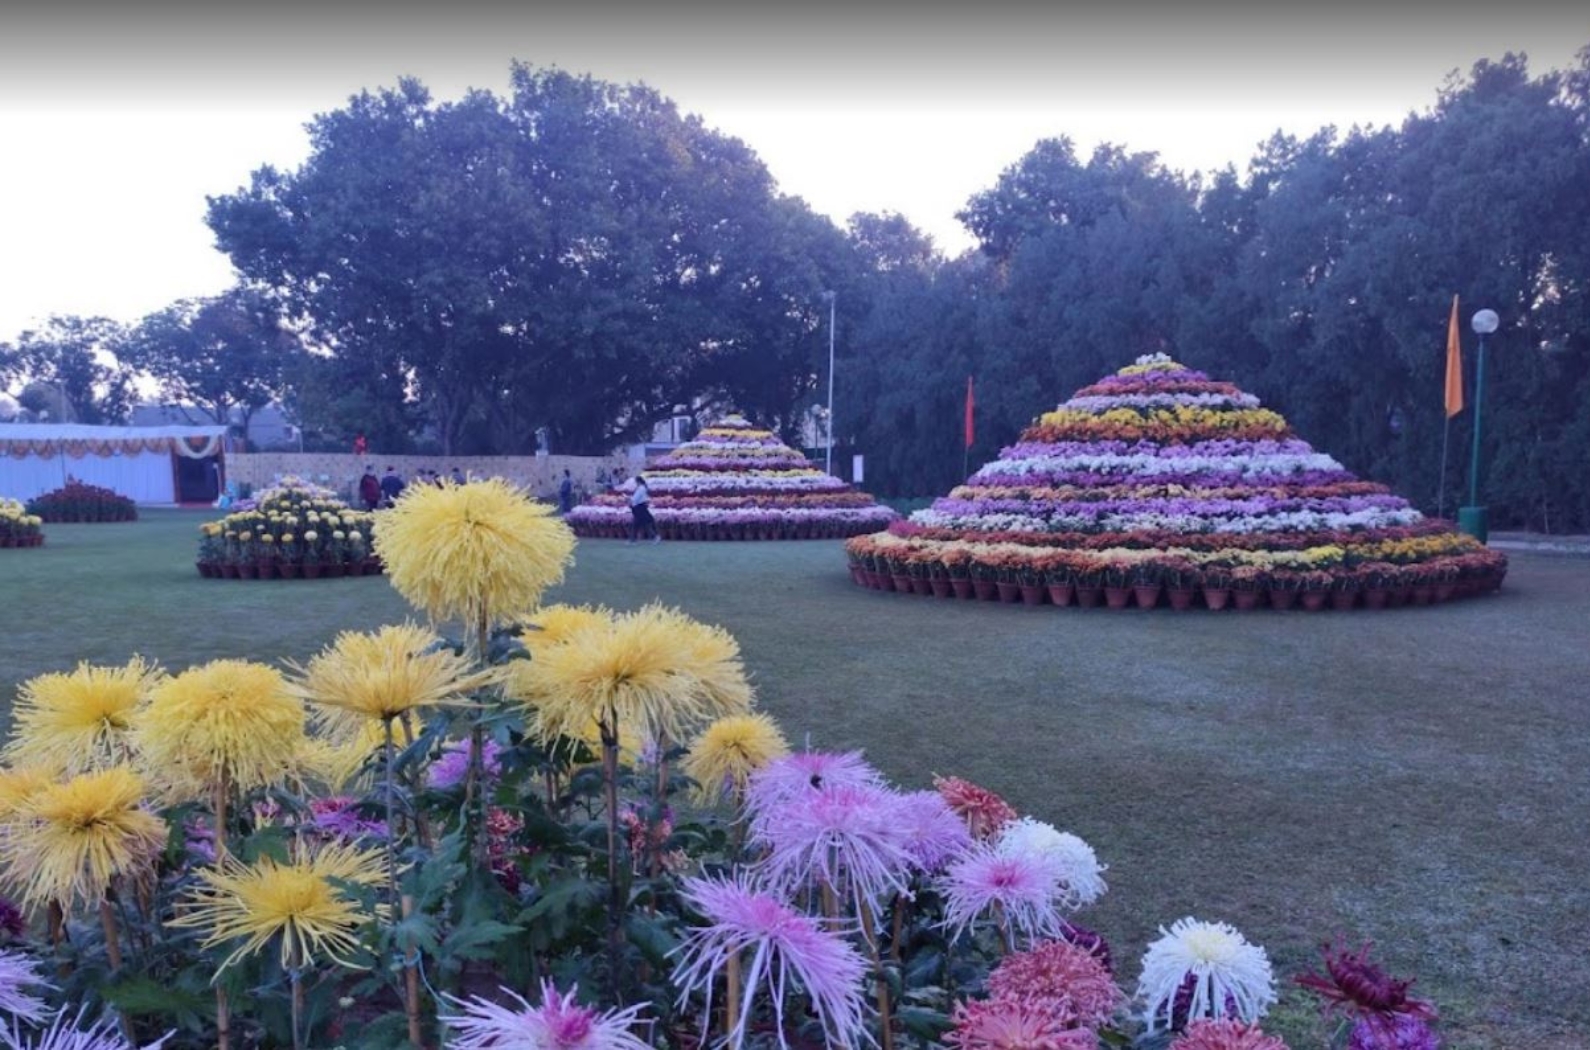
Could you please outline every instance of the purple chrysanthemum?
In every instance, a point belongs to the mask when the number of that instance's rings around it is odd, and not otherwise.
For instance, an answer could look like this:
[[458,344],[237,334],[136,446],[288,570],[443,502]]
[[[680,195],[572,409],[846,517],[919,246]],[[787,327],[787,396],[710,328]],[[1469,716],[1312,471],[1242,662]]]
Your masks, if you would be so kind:
[[777,808],[792,799],[824,787],[850,786],[855,787],[881,787],[884,782],[882,774],[864,760],[860,751],[842,753],[805,751],[793,753],[774,760],[750,776],[746,796],[746,809],[755,823],[762,814]]
[[27,926],[26,920],[19,908],[9,899],[0,896],[0,934],[11,939],[20,939],[25,935]]
[[7,949],[0,949],[0,1012],[10,1017],[31,1022],[42,1021],[48,1010],[44,1001],[26,991],[27,988],[47,988],[51,986],[37,973],[34,962],[22,953]]
[[[436,790],[448,790],[461,785],[467,777],[469,766],[469,741],[456,741],[445,746],[442,756],[430,767],[428,775],[428,786]],[[487,781],[492,782],[499,776],[501,767],[499,746],[495,741],[487,739],[480,751]]]
[[1441,1050],[1441,1042],[1438,1036],[1424,1019],[1402,1013],[1389,1020],[1364,1016],[1355,1022],[1346,1050]]
[[972,839],[964,820],[953,812],[940,794],[933,791],[918,791],[898,795],[896,818],[905,848],[918,868],[925,873],[936,873],[951,859],[971,847]]
[[440,1017],[443,1024],[457,1034],[448,1042],[454,1050],[481,1050],[524,1047],[539,1050],[646,1050],[648,1044],[630,1031],[643,1009],[642,1005],[604,1012],[578,1004],[576,997],[577,988],[561,995],[552,981],[541,982],[541,1005],[533,1006],[508,988],[499,991],[516,1005],[505,1005],[474,996],[467,1000],[447,997],[448,1003],[459,1011]]
[[389,833],[385,821],[370,819],[360,814],[357,800],[346,795],[312,800],[311,809],[314,826],[327,834],[339,839],[352,840],[365,839],[384,840]]
[[770,997],[780,1045],[785,1047],[784,998],[797,987],[804,989],[828,1038],[837,1045],[856,1046],[865,1040],[862,996],[867,967],[865,959],[842,935],[823,928],[816,918],[799,913],[777,898],[750,888],[743,874],[734,879],[687,879],[681,888],[685,900],[711,924],[692,931],[678,950],[680,958],[671,977],[680,990],[679,1003],[682,1010],[694,992],[704,992],[706,1016],[711,1016],[714,988],[730,957],[741,958],[745,1007],[728,1039],[730,1046],[742,1046],[755,997],[762,991]]
[[995,913],[1007,941],[1014,943],[1018,934],[1029,940],[1059,936],[1063,923],[1056,906],[1050,869],[1044,862],[1023,854],[1002,854],[985,844],[973,847],[950,864],[940,885],[945,901],[943,925],[957,938],[986,913]]
[[887,895],[906,891],[914,857],[908,852],[897,820],[898,796],[882,788],[837,785],[802,793],[767,811],[753,829],[753,842],[768,848],[760,873],[767,884],[789,897],[814,884],[828,886],[859,909],[867,906],[875,910]]
[[64,1010],[55,1014],[48,1028],[36,1033],[26,1033],[13,1021],[10,1029],[0,1030],[0,1042],[6,1050],[160,1050],[173,1033],[169,1033],[152,1043],[137,1047],[127,1041],[120,1033],[114,1021],[107,1019],[95,1023],[86,1029],[80,1028],[86,1011],[85,1006],[73,1017],[69,1017]]

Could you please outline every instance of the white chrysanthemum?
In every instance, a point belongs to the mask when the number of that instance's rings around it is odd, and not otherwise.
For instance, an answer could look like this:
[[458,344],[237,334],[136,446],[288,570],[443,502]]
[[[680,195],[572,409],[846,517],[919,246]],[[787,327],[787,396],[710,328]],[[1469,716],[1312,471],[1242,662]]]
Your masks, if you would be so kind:
[[1072,909],[1095,902],[1108,889],[1101,873],[1106,869],[1099,862],[1093,848],[1076,835],[1059,831],[1050,824],[1031,818],[1022,818],[1007,824],[1001,831],[996,846],[997,851],[1007,855],[1019,853],[1041,860],[1053,870],[1057,883],[1058,895],[1063,906]]
[[1189,978],[1193,981],[1186,1019],[1233,1017],[1252,1024],[1276,1001],[1273,972],[1264,948],[1249,943],[1240,932],[1228,924],[1204,922],[1186,916],[1172,925],[1146,950],[1136,995],[1145,1002],[1144,1019],[1150,1035],[1162,1025],[1168,1030],[1175,1021],[1177,991]]

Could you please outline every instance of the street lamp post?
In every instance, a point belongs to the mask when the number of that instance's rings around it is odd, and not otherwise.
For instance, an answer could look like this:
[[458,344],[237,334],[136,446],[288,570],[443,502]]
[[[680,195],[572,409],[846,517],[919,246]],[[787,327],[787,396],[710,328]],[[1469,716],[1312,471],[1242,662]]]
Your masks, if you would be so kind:
[[1479,466],[1482,435],[1482,415],[1486,336],[1495,332],[1499,325],[1499,317],[1494,310],[1484,309],[1474,314],[1470,324],[1478,337],[1474,405],[1473,439],[1469,477],[1469,505],[1458,509],[1458,529],[1484,543],[1488,537],[1487,510],[1479,504],[1478,493]]
[[834,380],[835,309],[837,296],[835,291],[824,291],[824,296],[830,307],[829,332],[828,379],[825,462],[825,473],[833,475],[832,458],[834,440],[834,418],[833,414]]

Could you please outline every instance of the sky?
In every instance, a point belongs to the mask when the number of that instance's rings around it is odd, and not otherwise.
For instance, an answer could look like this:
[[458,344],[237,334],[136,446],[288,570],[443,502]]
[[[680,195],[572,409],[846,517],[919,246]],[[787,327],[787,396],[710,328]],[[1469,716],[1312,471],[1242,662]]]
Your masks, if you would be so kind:
[[356,94],[415,75],[443,100],[474,87],[505,93],[511,60],[559,68],[621,83],[646,82],[713,127],[747,141],[781,186],[841,224],[856,211],[900,211],[952,255],[973,245],[953,214],[1042,138],[1069,135],[1084,157],[1101,141],[1158,153],[1167,166],[1190,172],[1244,166],[1260,143],[1278,131],[1307,136],[1325,125],[1380,127],[1432,106],[1447,76],[1511,51],[1528,53],[1532,71],[1570,68],[1590,39],[1590,9],[1581,4],[1445,5],[1434,12],[1347,0],[1292,11],[1278,3],[1032,4],[1002,0],[946,6],[812,0],[802,4],[647,3],[379,5],[366,11],[331,3],[219,4],[8,0],[0,9],[0,342],[55,313],[98,314],[130,323],[176,299],[220,292],[234,277],[204,221],[205,197],[235,191],[264,163],[291,170],[308,156],[305,122]]

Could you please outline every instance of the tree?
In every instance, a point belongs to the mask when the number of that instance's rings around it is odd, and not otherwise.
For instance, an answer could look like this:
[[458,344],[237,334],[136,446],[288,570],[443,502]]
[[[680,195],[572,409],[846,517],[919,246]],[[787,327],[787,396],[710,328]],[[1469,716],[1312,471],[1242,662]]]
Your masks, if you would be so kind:
[[56,314],[40,328],[22,331],[17,341],[1,355],[10,384],[23,384],[18,400],[37,413],[48,412],[52,421],[92,424],[121,423],[126,417],[133,393],[131,373],[116,357],[114,351],[123,334],[122,326],[106,318]]

